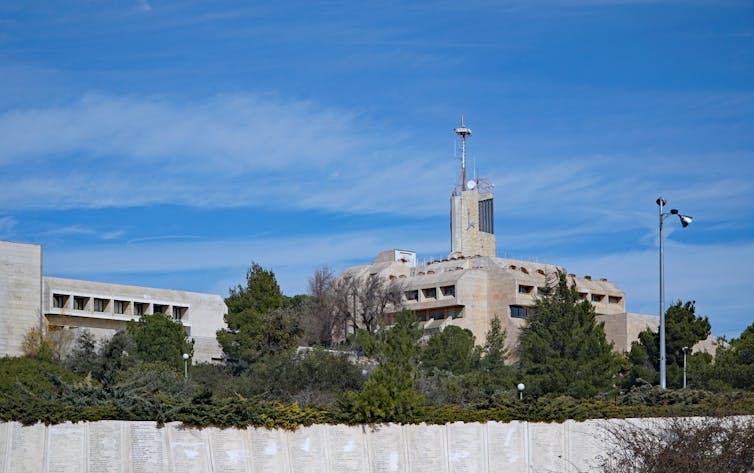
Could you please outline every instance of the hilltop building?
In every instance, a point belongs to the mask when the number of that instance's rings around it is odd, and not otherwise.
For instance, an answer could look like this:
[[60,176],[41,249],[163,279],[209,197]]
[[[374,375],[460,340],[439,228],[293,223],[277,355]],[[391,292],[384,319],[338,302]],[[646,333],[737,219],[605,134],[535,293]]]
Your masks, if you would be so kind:
[[215,332],[224,326],[223,318],[228,309],[219,295],[68,279],[42,276],[42,249],[40,245],[0,241],[0,356],[22,356],[22,341],[30,329],[74,331],[86,329],[99,337],[111,336],[118,330],[125,329],[127,321],[137,319],[142,315],[164,313],[182,324],[190,338],[194,340],[194,362],[218,360],[223,353],[216,340]]
[[[371,264],[347,269],[341,277],[362,278],[373,276],[399,282],[403,291],[401,307],[393,307],[394,313],[403,308],[415,311],[422,323],[426,336],[451,324],[471,330],[478,343],[483,343],[491,318],[499,317],[508,334],[508,346],[515,350],[520,329],[526,322],[527,314],[551,277],[566,269],[558,266],[497,257],[494,227],[494,197],[492,185],[483,179],[466,180],[466,138],[472,134],[462,121],[461,127],[454,130],[461,139],[461,181],[450,195],[451,250],[447,258],[417,266],[416,252],[403,250],[389,250],[381,252]],[[627,351],[640,332],[648,328],[658,330],[659,316],[629,313],[625,310],[625,294],[618,285],[604,278],[580,277],[568,273],[568,281],[575,284],[580,295],[594,306],[598,321],[604,321],[607,338],[614,343],[615,351]]]

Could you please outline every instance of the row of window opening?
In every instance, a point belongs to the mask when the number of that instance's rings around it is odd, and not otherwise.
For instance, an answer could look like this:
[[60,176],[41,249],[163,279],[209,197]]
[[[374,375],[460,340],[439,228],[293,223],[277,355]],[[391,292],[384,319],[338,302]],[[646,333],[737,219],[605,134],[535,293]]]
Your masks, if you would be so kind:
[[[438,289],[433,287],[431,288],[425,288],[421,289],[421,295],[424,300],[433,300],[438,298]],[[450,285],[448,286],[443,286],[439,288],[441,297],[445,298],[450,297],[455,297],[455,285]],[[420,290],[412,290],[404,291],[404,298],[410,302],[417,302],[419,299],[419,294]]]
[[[112,312],[117,315],[127,315],[129,312],[129,306],[133,304],[133,316],[139,316],[148,315],[150,303],[144,302],[135,302],[120,300],[114,300],[84,296],[73,296],[72,307],[75,310],[86,311],[90,301],[93,312],[102,313],[110,312],[111,302],[112,304]],[[179,320],[186,314],[188,307],[178,306],[172,306],[172,312],[169,305],[161,304],[152,304],[152,314],[157,313],[170,314],[174,319]],[[67,308],[69,299],[72,296],[63,294],[53,294],[53,308]]]
[[[591,300],[591,302],[602,303],[606,296],[609,304],[619,304],[623,297],[615,296],[607,296],[603,294],[590,294],[586,292],[579,292],[579,297],[584,300]],[[523,294],[534,294],[535,286],[525,285],[518,285],[518,293]],[[549,289],[544,287],[537,287],[536,289],[537,295],[542,296],[548,293]]]

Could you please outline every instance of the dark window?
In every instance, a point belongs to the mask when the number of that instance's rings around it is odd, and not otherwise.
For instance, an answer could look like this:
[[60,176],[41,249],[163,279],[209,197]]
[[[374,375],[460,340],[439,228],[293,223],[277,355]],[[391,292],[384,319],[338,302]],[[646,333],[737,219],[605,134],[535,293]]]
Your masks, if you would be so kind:
[[518,288],[518,292],[522,294],[531,294],[533,290],[533,286],[523,285],[519,285]]
[[153,312],[154,314],[158,313],[165,314],[167,311],[168,306],[155,304],[153,307]]
[[604,296],[605,295],[596,294],[592,294],[591,297],[592,302],[600,302],[603,300]]
[[435,310],[430,310],[429,313],[429,318],[437,320],[441,320],[445,318],[445,311],[442,309],[437,309]]
[[443,296],[450,297],[454,297],[455,295],[455,286],[451,285],[452,286],[445,286],[441,287],[441,292]]
[[418,290],[413,290],[409,291],[405,291],[404,294],[406,300],[411,301],[417,301],[418,299]]
[[107,306],[107,300],[98,298],[94,298],[94,311],[97,312],[105,312],[106,304]]
[[613,296],[609,296],[608,298],[608,302],[612,304],[618,304],[620,303],[622,298],[621,297]]
[[510,306],[511,316],[513,318],[526,318],[528,314],[528,308],[521,306]]
[[541,296],[543,295],[547,295],[549,291],[550,290],[546,287],[537,287],[537,294]]
[[87,299],[89,298],[84,297],[74,296],[74,301],[73,308],[77,310],[84,310],[86,309]]
[[53,307],[56,308],[64,308],[66,305],[69,296],[65,295],[58,294],[54,294],[53,297]]
[[494,218],[493,199],[487,199],[479,201],[479,230],[486,233],[494,234]]
[[583,292],[579,292],[579,298],[583,300],[587,300],[588,293]]
[[437,293],[436,288],[426,288],[421,290],[424,298],[427,299],[436,299],[437,297]]
[[125,314],[127,309],[128,303],[127,301],[120,301],[116,300],[114,303],[114,308],[115,314]]
[[176,320],[181,320],[184,315],[185,314],[187,309],[186,307],[182,307],[174,306],[173,309],[173,318]]
[[142,316],[145,315],[147,304],[145,303],[134,303],[134,315],[138,316]]

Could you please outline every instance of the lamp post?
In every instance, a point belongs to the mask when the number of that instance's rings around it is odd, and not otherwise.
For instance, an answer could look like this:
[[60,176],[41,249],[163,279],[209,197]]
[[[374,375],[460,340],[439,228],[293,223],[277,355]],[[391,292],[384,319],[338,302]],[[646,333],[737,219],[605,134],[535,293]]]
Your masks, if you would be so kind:
[[665,332],[664,287],[664,253],[663,230],[663,225],[665,217],[672,215],[678,215],[683,228],[687,227],[692,221],[692,217],[686,215],[680,214],[677,209],[671,209],[670,212],[664,212],[664,207],[667,202],[665,198],[661,196],[655,201],[659,207],[659,272],[660,280],[659,284],[660,300],[659,304],[660,328],[660,383],[661,389],[666,389],[666,355]]
[[683,348],[682,346],[683,356],[683,388],[685,389],[687,385],[686,370],[687,352],[689,348],[689,347],[685,346]]
[[525,387],[526,386],[522,383],[520,383],[517,385],[517,389],[519,393],[519,400],[522,400],[523,398],[523,394]]
[[184,361],[184,378],[187,379],[188,377],[188,373],[187,368],[189,356],[186,352],[182,356],[182,357]]

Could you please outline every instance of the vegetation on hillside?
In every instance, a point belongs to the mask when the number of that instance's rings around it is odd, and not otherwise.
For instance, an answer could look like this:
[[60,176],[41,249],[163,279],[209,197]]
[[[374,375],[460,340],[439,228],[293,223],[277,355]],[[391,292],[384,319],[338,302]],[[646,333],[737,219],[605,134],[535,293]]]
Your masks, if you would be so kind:
[[[273,272],[253,263],[243,284],[229,290],[227,327],[217,333],[227,363],[191,365],[185,378],[181,354],[192,354],[192,343],[179,323],[162,314],[148,315],[128,324],[128,329],[100,342],[84,330],[64,357],[40,331],[29,335],[27,357],[0,359],[0,420],[57,422],[106,419],[180,421],[194,425],[259,425],[289,428],[314,423],[429,422],[512,420],[546,421],[611,417],[679,416],[754,414],[754,323],[739,337],[719,346],[715,358],[701,352],[688,356],[688,389],[679,389],[682,360],[677,351],[706,337],[710,329],[708,319],[696,314],[693,302],[677,303],[668,308],[668,390],[656,388],[657,335],[645,331],[628,355],[613,354],[601,324],[596,323],[591,304],[583,301],[561,273],[553,279],[549,292],[537,301],[519,341],[520,362],[509,364],[505,332],[499,319],[492,319],[486,339],[478,344],[470,331],[452,325],[424,340],[414,313],[401,312],[387,330],[382,304],[394,288],[370,286],[368,281],[348,282],[349,297],[375,298],[371,305],[374,324],[352,334],[343,343],[335,344],[337,329],[369,314],[346,306],[342,285],[324,268],[313,275],[308,296],[285,297],[281,292]],[[525,383],[524,399],[519,401],[516,384]],[[314,347],[302,350],[296,347],[308,343]]]

